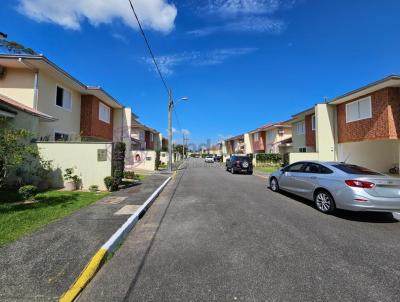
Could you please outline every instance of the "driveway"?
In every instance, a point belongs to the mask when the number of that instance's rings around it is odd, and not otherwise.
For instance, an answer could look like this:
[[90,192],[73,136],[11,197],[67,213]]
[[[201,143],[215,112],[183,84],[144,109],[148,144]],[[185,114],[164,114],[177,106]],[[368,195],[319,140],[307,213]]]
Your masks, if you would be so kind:
[[274,193],[267,189],[266,180],[256,176],[230,174],[217,165],[205,165],[200,159],[191,159],[186,170],[182,170],[175,181],[165,190],[129,236],[119,251],[102,269],[81,296],[79,301],[398,301],[400,294],[400,264],[399,260],[400,240],[400,224],[391,215],[341,212],[333,217],[320,213],[307,201],[288,195]]

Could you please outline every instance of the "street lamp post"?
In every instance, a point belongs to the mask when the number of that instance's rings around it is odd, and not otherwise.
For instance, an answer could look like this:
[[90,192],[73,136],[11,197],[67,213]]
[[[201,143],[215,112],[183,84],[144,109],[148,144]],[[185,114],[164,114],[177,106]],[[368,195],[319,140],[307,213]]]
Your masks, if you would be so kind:
[[[169,89],[168,112],[168,155],[169,153],[168,162],[168,172],[172,173],[172,142],[173,138],[172,127],[172,111],[175,105],[172,96],[172,91],[173,90]],[[184,97],[180,99],[180,101],[184,101],[188,100],[188,97]]]

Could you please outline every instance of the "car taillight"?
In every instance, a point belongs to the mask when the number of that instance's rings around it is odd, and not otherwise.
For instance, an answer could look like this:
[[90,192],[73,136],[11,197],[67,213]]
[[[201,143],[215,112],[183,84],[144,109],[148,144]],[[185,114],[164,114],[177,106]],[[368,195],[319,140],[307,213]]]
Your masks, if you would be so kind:
[[371,182],[358,180],[345,180],[345,182],[348,186],[352,187],[356,187],[361,188],[371,189],[375,187],[375,184]]

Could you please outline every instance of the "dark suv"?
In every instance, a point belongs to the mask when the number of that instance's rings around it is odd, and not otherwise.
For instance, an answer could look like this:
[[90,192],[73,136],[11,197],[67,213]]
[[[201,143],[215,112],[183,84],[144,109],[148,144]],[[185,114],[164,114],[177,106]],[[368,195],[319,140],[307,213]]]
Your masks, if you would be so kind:
[[232,155],[229,160],[228,158],[226,161],[226,170],[231,172],[233,174],[240,172],[245,172],[248,174],[253,174],[253,167],[251,158],[248,156],[243,155],[243,156],[236,155]]

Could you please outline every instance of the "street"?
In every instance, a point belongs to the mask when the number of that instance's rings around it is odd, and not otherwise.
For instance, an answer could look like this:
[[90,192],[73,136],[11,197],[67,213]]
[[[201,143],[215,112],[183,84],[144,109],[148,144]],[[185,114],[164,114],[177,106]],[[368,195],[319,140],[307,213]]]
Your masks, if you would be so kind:
[[398,301],[400,294],[400,265],[399,261],[400,239],[400,223],[389,214],[339,212],[333,216],[325,215],[317,211],[310,202],[283,193],[274,193],[267,188],[266,179],[249,175],[230,174],[217,164],[206,164],[200,159],[190,159],[185,168],[179,171],[176,178],[159,197],[111,260],[106,263],[82,294],[79,301]]

